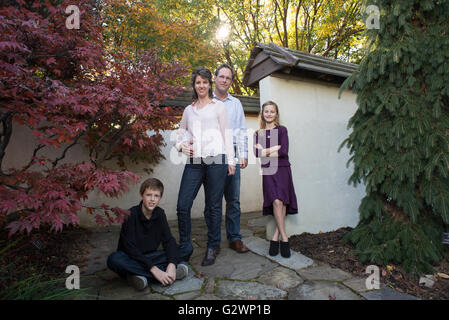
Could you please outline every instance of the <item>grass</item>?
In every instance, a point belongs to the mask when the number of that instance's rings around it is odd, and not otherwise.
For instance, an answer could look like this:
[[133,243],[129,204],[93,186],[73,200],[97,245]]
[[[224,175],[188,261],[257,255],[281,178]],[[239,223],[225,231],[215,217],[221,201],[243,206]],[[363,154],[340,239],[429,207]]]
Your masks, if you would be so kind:
[[0,250],[0,300],[71,300],[86,297],[88,288],[68,290],[65,284],[66,278],[70,274],[62,274],[56,277],[47,273],[44,267],[38,267],[32,262],[38,259],[43,261],[44,256],[37,256],[30,260],[30,250],[24,250],[24,244],[28,243],[26,236],[20,236],[13,240],[6,240],[0,241],[3,246],[6,242],[6,246]]

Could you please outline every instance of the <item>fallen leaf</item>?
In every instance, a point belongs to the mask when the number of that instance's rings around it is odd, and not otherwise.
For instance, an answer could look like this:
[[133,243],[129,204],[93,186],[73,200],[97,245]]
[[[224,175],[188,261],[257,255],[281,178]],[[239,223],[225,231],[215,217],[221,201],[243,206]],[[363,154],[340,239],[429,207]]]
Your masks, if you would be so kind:
[[330,250],[329,253],[334,253],[335,251],[334,250]]
[[387,265],[387,269],[390,271],[391,271],[395,268],[393,266],[389,265]]
[[393,275],[394,279],[398,280],[402,279],[402,275],[400,274],[395,274],[397,275]]
[[437,273],[437,275],[441,278],[445,279],[449,279],[449,275],[448,275],[444,273]]
[[384,276],[384,278],[387,274],[386,270],[382,270],[382,276]]

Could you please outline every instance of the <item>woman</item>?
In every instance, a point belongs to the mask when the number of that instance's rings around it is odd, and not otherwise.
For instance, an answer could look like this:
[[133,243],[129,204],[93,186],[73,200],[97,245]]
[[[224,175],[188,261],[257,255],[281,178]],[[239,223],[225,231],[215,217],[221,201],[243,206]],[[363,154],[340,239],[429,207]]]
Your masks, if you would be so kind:
[[263,104],[260,114],[260,127],[254,136],[254,150],[257,157],[262,157],[263,188],[263,195],[264,199],[263,208],[263,215],[274,215],[276,223],[276,229],[270,242],[269,255],[276,256],[279,252],[280,247],[281,256],[286,258],[290,257],[290,251],[289,240],[285,230],[285,218],[286,214],[294,214],[298,213],[297,200],[294,189],[290,164],[288,157],[288,151],[289,145],[287,128],[279,124],[279,110],[277,104],[272,101],[268,101]]
[[205,196],[205,206],[204,215],[208,230],[207,250],[202,265],[205,266],[214,264],[221,240],[222,201],[226,176],[235,174],[235,164],[231,133],[228,127],[226,109],[223,103],[213,98],[212,89],[212,74],[206,67],[198,67],[192,73],[191,82],[193,89],[194,99],[193,103],[185,108],[178,132],[176,146],[177,150],[187,155],[188,159],[184,169],[178,196],[177,209],[181,254],[187,261],[194,250],[190,240],[191,232],[190,216],[191,208],[201,185],[204,184]]

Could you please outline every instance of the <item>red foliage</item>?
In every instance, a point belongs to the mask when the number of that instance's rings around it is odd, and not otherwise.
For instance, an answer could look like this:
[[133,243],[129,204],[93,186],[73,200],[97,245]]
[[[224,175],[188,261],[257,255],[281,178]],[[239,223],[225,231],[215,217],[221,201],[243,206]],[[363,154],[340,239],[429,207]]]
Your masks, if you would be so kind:
[[[13,128],[13,122],[31,128],[37,145],[27,165],[22,168],[0,170],[0,225],[8,221],[12,213],[19,213],[19,218],[7,224],[11,234],[31,230],[47,223],[57,230],[62,230],[64,225],[80,223],[77,215],[91,191],[96,190],[110,197],[116,197],[127,191],[129,182],[138,182],[138,176],[126,170],[126,163],[133,162],[151,164],[157,163],[163,157],[160,151],[163,140],[158,130],[171,129],[176,120],[171,109],[158,107],[162,101],[181,92],[182,87],[176,84],[185,73],[184,67],[176,63],[162,63],[154,51],[140,52],[138,60],[132,61],[119,54],[106,52],[101,34],[101,24],[90,0],[78,0],[76,4],[80,10],[80,29],[68,29],[65,24],[67,16],[65,9],[74,1],[24,1],[8,1],[0,6],[0,116],[2,128],[0,135],[0,165],[3,161]],[[122,222],[127,212],[118,208],[110,208],[104,204],[97,208],[85,207],[89,213],[96,214],[97,223]],[[91,159],[81,162],[69,162],[65,159],[68,151],[77,145],[84,145]],[[53,158],[46,157],[44,150],[50,147],[59,149],[59,155]],[[121,171],[109,169],[107,165],[114,158],[121,167]],[[150,129],[157,133],[150,138],[145,132]]]

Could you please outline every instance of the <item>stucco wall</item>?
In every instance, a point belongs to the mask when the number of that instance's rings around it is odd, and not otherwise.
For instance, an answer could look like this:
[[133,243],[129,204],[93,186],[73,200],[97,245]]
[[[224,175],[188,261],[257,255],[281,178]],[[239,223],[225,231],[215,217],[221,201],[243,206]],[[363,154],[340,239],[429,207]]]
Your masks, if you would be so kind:
[[[358,207],[365,192],[363,186],[353,187],[348,185],[347,181],[353,170],[352,166],[345,168],[350,155],[345,147],[338,154],[337,150],[342,141],[348,136],[347,123],[356,110],[355,95],[346,90],[338,100],[338,86],[317,81],[313,82],[308,79],[301,80],[297,78],[288,80],[270,76],[260,81],[260,101],[273,100],[280,106],[281,123],[288,128],[290,143],[289,153],[296,192],[298,198],[299,214],[287,218],[286,228],[289,235],[305,232],[315,233],[330,231],[346,226],[355,226],[358,221]],[[163,134],[167,145],[161,150],[167,159],[156,166],[151,176],[159,178],[165,184],[165,192],[160,204],[165,210],[170,221],[176,219],[176,202],[183,170],[182,156],[174,150],[171,139],[172,131],[168,131]],[[258,127],[257,115],[246,115],[250,150],[248,167],[241,171],[241,206],[242,212],[260,211],[263,202],[260,166],[251,151],[252,142],[252,134]],[[11,141],[7,149],[2,169],[10,167],[19,167],[26,164],[34,149],[35,141],[25,127],[15,128]],[[98,205],[102,203],[127,209],[139,201],[139,184],[130,186],[130,191],[117,199],[111,199],[95,193],[91,194],[87,204]],[[192,208],[192,217],[202,217],[204,208],[204,191],[202,186]],[[80,146],[67,154],[67,161],[87,160],[87,154]],[[81,226],[95,226],[93,218],[85,213],[80,213]],[[130,170],[142,176],[142,181],[149,176],[140,167],[132,166]],[[274,220],[267,225],[267,237],[270,238],[274,230]],[[59,154],[54,149],[48,155]]]
[[[163,134],[167,145],[161,150],[167,160],[161,161],[154,169],[153,173],[149,176],[138,167],[131,167],[132,171],[143,176],[141,181],[151,176],[160,179],[164,184],[164,194],[159,206],[164,208],[169,220],[177,220],[176,207],[179,189],[186,158],[182,153],[178,153],[174,147],[174,136],[172,131],[168,131]],[[241,197],[240,199],[242,212],[260,211],[262,204],[262,189],[258,166],[252,154],[250,160],[253,164],[241,171]],[[140,201],[139,196],[140,183],[131,187],[130,192],[119,199],[109,199],[96,196],[89,199],[89,204],[98,204],[102,201],[111,205],[121,206],[123,208],[128,208],[134,205]],[[205,201],[204,196],[204,189],[201,187],[194,202],[191,213],[191,217],[203,217],[204,205]],[[246,120],[249,131],[257,128],[258,124],[257,116],[246,116]],[[94,221],[87,215],[83,213],[80,217],[84,225],[91,225]],[[223,214],[225,211],[225,203],[223,200]],[[248,142],[252,144],[252,136],[250,136],[251,141]]]
[[[177,197],[184,166],[185,157],[173,148],[173,131],[167,131],[163,133],[167,145],[161,149],[166,159],[158,164],[150,176],[142,170],[142,166],[130,166],[129,170],[142,176],[141,181],[149,177],[155,177],[161,180],[165,185],[164,195],[159,206],[164,208],[169,220],[177,219],[176,210]],[[241,171],[241,206],[242,212],[260,211],[262,204],[262,194],[261,179],[259,173],[259,168],[251,151],[250,153],[249,166]],[[13,135],[6,151],[6,155],[3,164],[3,169],[14,167],[18,168],[28,163],[37,141],[31,136],[30,130],[25,127],[14,125]],[[139,191],[140,183],[130,186],[130,191],[118,198],[108,198],[95,192],[90,194],[86,204],[95,206],[105,203],[111,206],[118,206],[126,210],[139,202]],[[192,217],[202,217],[204,208],[204,191],[202,186],[192,208]],[[67,153],[66,161],[79,161],[88,159],[87,152],[81,147],[76,147]],[[252,146],[252,130],[257,129],[258,123],[257,115],[247,115],[246,119],[249,132],[249,145]],[[82,211],[79,216],[81,225],[89,227],[96,225],[93,217]],[[56,149],[52,149],[45,152],[49,157],[59,155],[61,151]]]
[[[347,124],[349,119],[357,110],[356,95],[346,90],[338,100],[339,87],[336,85],[302,79],[289,79],[270,76],[259,81],[261,105],[268,100],[272,100],[278,104],[280,111],[280,118],[281,124],[287,127],[289,135],[289,154],[294,182],[299,208],[299,214],[287,217],[286,230],[288,234],[300,234],[304,232],[315,233],[331,231],[346,226],[354,227],[357,223],[359,218],[358,209],[361,199],[365,193],[363,186],[354,187],[347,184],[348,179],[353,171],[353,167],[346,168],[346,164],[349,158],[349,153],[347,147],[337,152],[339,146],[348,135]],[[274,219],[267,227],[267,238],[271,238],[275,227]]]

